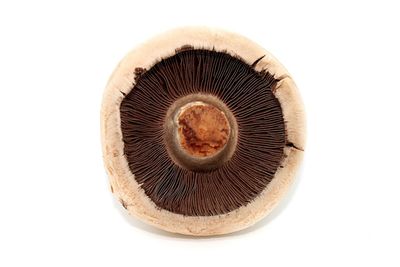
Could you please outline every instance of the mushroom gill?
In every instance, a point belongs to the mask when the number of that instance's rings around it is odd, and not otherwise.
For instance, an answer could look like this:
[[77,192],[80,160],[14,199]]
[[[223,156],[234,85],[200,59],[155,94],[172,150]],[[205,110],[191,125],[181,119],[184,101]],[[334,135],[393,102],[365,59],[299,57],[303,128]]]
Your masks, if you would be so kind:
[[278,81],[267,71],[257,72],[252,65],[248,64],[238,57],[234,57],[225,52],[187,47],[176,51],[172,56],[162,59],[147,70],[137,68],[137,78],[132,86],[132,90],[124,97],[120,106],[120,116],[125,156],[136,181],[158,208],[187,216],[210,216],[224,214],[246,205],[258,196],[272,180],[284,157],[284,148],[286,144],[285,123],[280,103],[273,92]]

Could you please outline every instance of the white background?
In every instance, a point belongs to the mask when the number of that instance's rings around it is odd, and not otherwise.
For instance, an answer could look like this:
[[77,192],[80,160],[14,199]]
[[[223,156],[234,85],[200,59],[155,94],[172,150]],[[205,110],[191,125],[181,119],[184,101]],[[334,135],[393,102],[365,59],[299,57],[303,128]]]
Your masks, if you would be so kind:
[[[0,266],[196,266],[400,266],[400,185],[399,164],[400,153],[399,128],[400,10],[395,1],[334,1],[330,2],[244,1],[166,1],[154,2],[144,0],[119,2],[49,1],[0,1],[0,8],[0,239]],[[217,238],[187,238],[162,232],[133,219],[129,219],[111,195],[101,156],[99,113],[103,88],[113,69],[126,52],[144,40],[165,30],[184,25],[202,25],[219,27],[245,35],[262,45],[277,57],[289,70],[297,83],[306,106],[308,125],[308,140],[304,164],[288,197],[270,216],[253,227],[239,233]]]

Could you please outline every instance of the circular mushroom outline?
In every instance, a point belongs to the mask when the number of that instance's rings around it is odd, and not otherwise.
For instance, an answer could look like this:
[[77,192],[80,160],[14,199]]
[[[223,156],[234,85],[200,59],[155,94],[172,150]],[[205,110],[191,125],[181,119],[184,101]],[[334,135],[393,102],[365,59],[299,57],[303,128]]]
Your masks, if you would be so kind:
[[[129,213],[149,224],[170,232],[190,235],[205,236],[231,233],[248,227],[266,216],[276,205],[285,194],[292,183],[303,156],[305,141],[305,119],[303,106],[296,85],[284,67],[267,51],[250,40],[237,34],[215,29],[191,27],[176,29],[163,34],[148,41],[127,54],[114,71],[108,82],[103,97],[101,112],[101,131],[104,163],[110,180],[112,191]],[[224,52],[239,57],[249,65],[254,65],[256,71],[268,70],[279,82],[274,93],[281,105],[286,128],[287,144],[284,150],[285,158],[273,179],[262,193],[247,205],[225,214],[213,216],[186,216],[163,210],[156,206],[144,192],[134,178],[124,154],[124,147],[120,124],[120,112],[119,108],[123,98],[129,93],[135,80],[137,70],[144,69],[149,69],[160,60],[174,55],[176,51],[189,45],[195,49],[206,49]]]

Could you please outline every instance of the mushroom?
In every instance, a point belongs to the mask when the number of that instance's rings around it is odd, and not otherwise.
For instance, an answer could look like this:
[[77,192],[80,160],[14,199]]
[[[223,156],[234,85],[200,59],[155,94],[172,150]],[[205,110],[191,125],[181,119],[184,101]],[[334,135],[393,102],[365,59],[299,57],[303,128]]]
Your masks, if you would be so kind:
[[296,86],[287,71],[270,53],[251,41],[239,35],[219,30],[204,28],[183,28],[168,32],[145,43],[128,54],[117,67],[110,79],[104,93],[101,115],[101,126],[104,161],[113,192],[130,214],[152,225],[170,232],[201,236],[225,234],[243,229],[257,222],[269,213],[284,195],[293,181],[304,152],[305,138],[305,128],[303,107]]

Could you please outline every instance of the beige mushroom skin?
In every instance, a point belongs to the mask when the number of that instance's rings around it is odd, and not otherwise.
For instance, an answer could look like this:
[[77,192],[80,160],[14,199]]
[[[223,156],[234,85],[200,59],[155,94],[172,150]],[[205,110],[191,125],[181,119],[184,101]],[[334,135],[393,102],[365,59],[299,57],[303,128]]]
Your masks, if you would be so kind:
[[[296,172],[303,157],[305,142],[305,116],[303,106],[296,85],[284,67],[267,51],[250,40],[237,34],[209,28],[180,28],[163,34],[144,43],[127,54],[114,71],[105,89],[101,110],[101,132],[104,164],[109,177],[113,193],[131,215],[151,225],[170,232],[188,235],[201,236],[221,235],[241,230],[254,224],[270,213],[287,191],[289,187],[293,182]],[[158,208],[144,192],[134,178],[134,174],[130,170],[124,151],[120,121],[120,105],[125,95],[129,93],[135,80],[135,74],[134,70],[138,68],[149,69],[163,58],[174,55],[176,50],[187,45],[192,46],[196,49],[205,49],[223,51],[233,56],[237,56],[250,65],[254,63],[262,55],[266,55],[254,66],[257,71],[268,70],[275,78],[280,80],[274,93],[280,103],[283,112],[288,143],[292,145],[284,147],[285,157],[274,178],[263,191],[249,204],[225,214],[213,216],[186,216]]]

